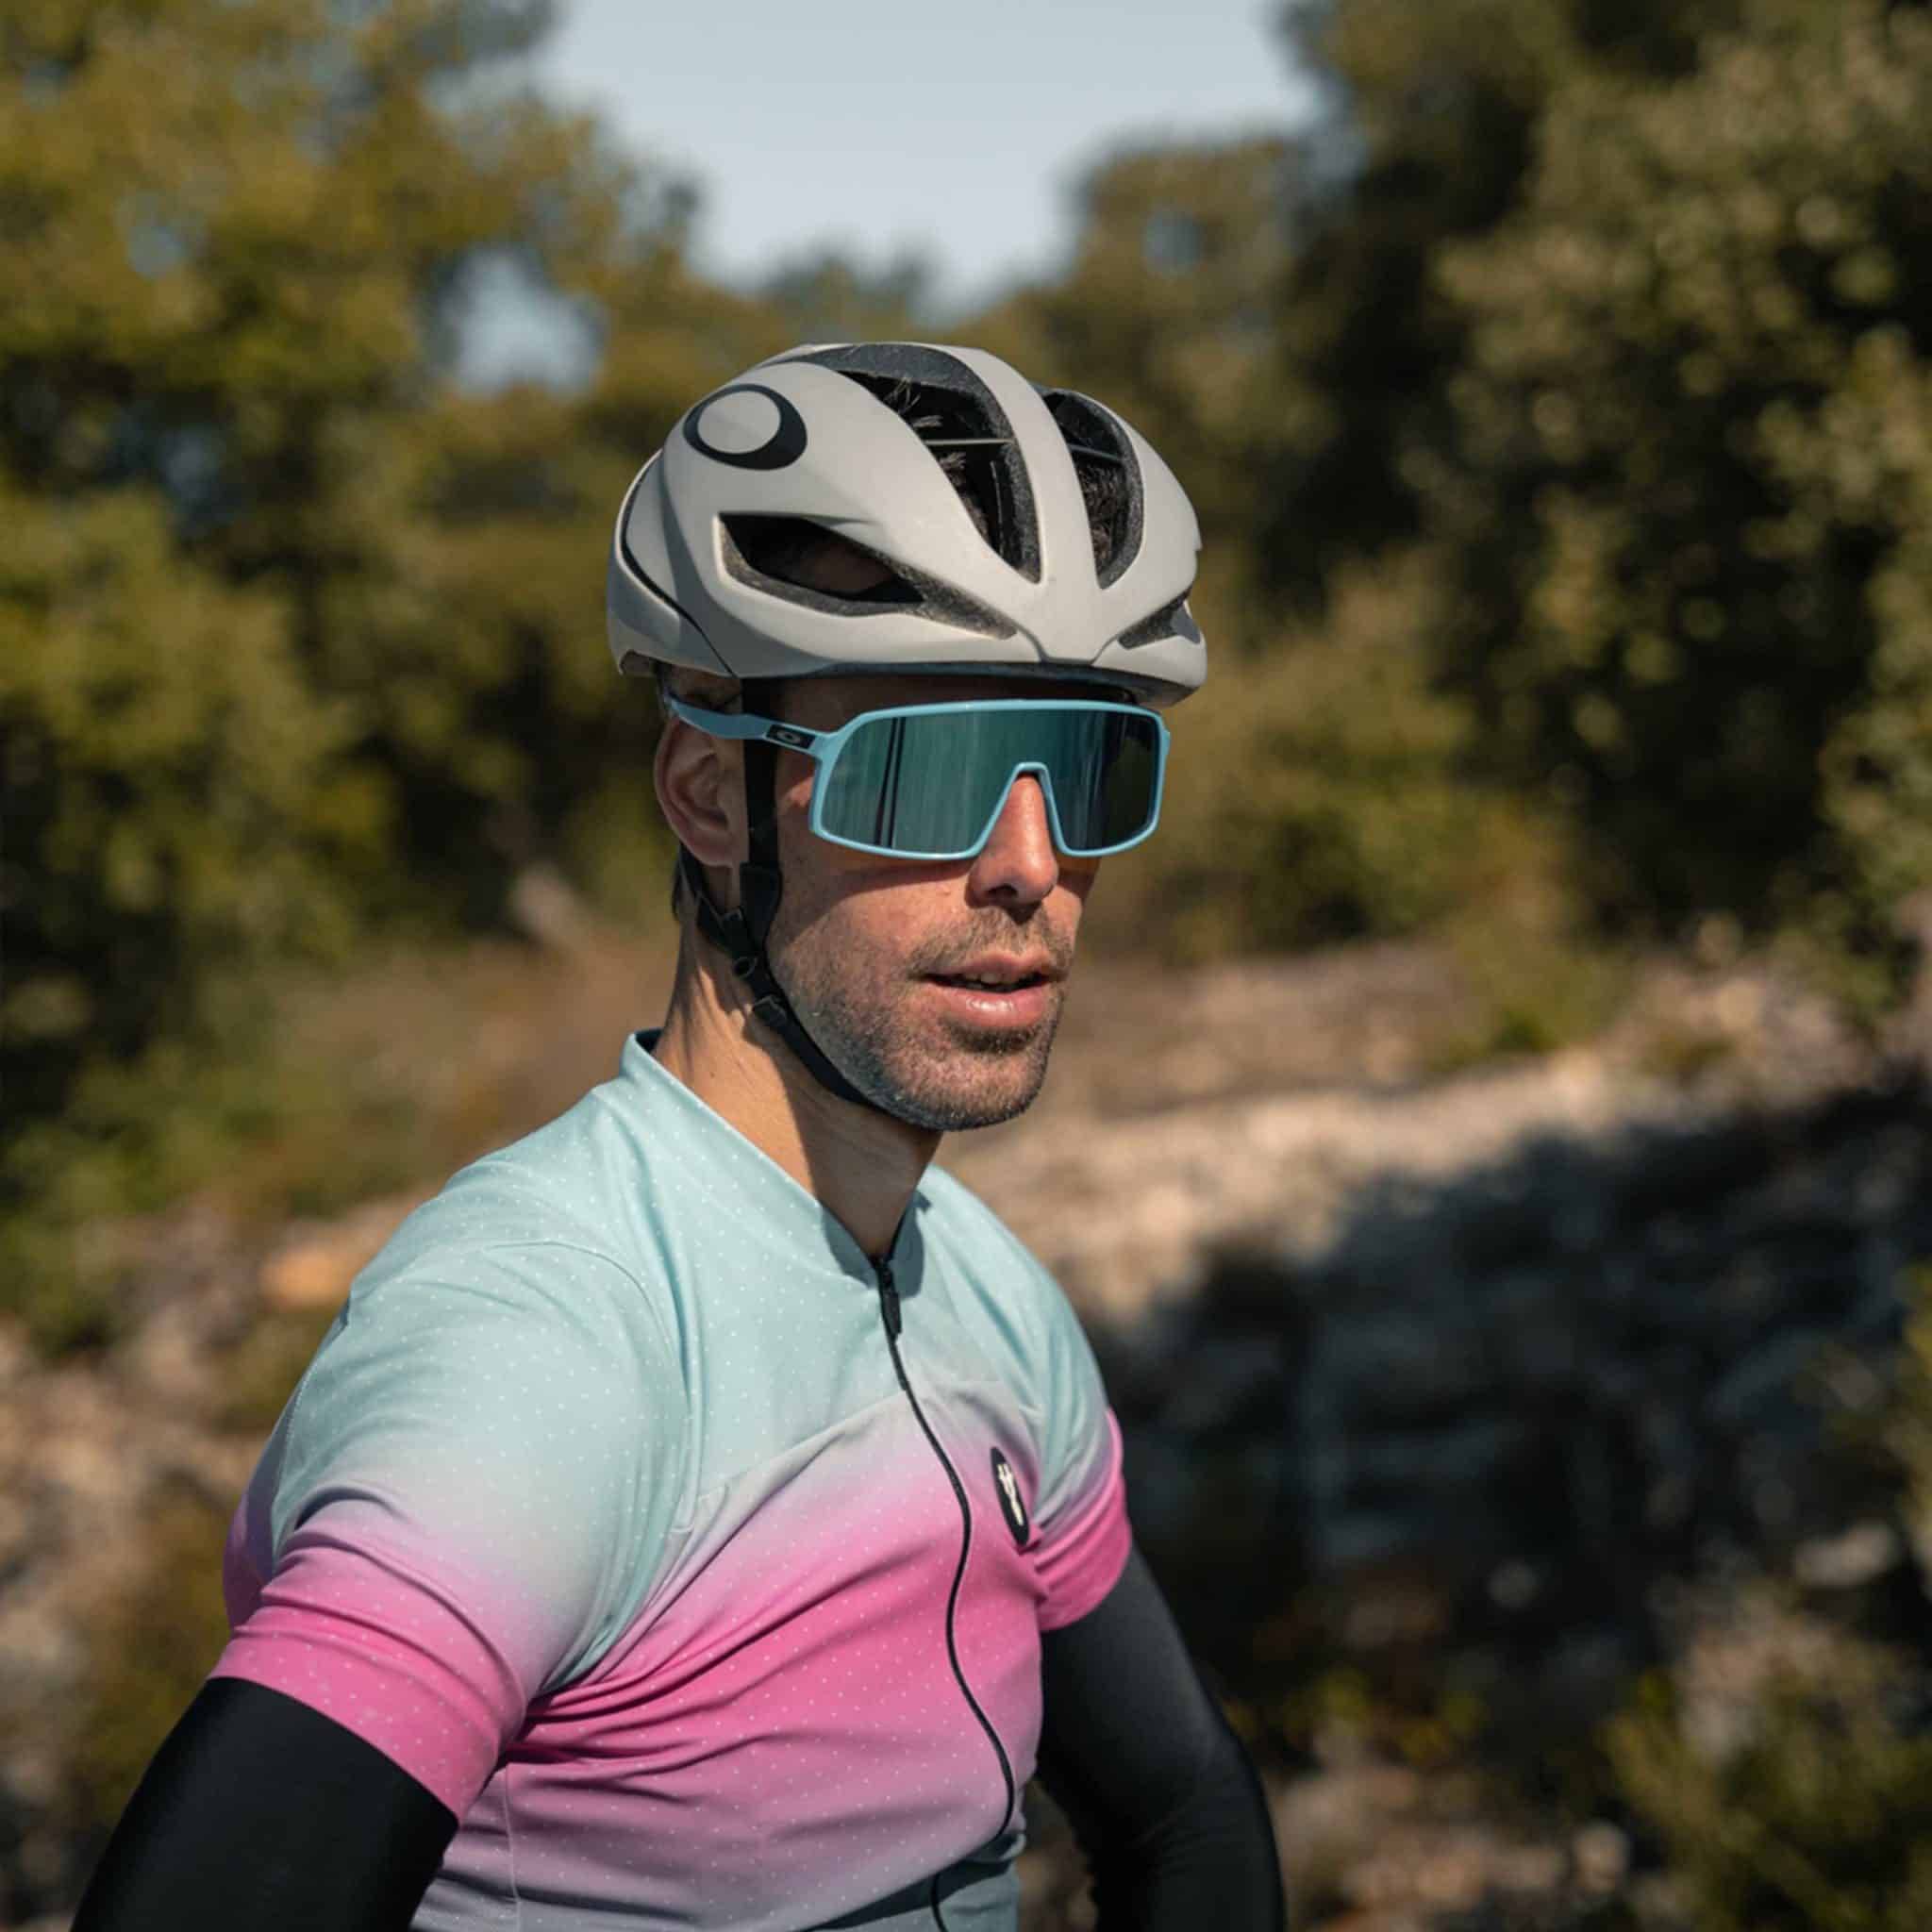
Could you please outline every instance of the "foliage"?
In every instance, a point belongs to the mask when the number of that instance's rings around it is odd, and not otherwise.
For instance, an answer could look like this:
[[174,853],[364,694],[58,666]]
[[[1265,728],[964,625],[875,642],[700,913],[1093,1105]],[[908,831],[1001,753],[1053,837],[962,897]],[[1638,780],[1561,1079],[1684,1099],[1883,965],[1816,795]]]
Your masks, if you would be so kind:
[[[1870,0],[1657,0],[1610,8],[1590,0],[1307,0],[1284,10],[1287,38],[1327,87],[1328,115],[1307,136],[1111,157],[1084,184],[1084,231],[1068,274],[980,319],[980,339],[1117,401],[1173,459],[1201,508],[1208,543],[1204,583],[1223,651],[1280,652],[1285,601],[1352,644],[1334,603],[1374,560],[1414,548],[1439,558],[1444,585],[1413,681],[1467,747],[1456,774],[1520,794],[1530,815],[1577,828],[1577,888],[1602,927],[1671,935],[1712,908],[1792,934],[1793,946],[1865,1004],[1895,993],[1909,953],[1895,938],[1895,908],[1926,883],[1925,672],[1925,333],[1924,123],[1932,64],[1924,10]],[[1291,908],[1323,889],[1295,877],[1307,848],[1295,831],[1229,848],[1211,924],[1237,943],[1257,930],[1227,894],[1238,872]],[[1421,798],[1415,837],[1429,839],[1431,799]]]
[[1288,635],[1264,657],[1227,667],[1176,717],[1161,833],[1107,891],[1128,893],[1127,924],[1158,934],[1159,948],[1176,961],[1418,931],[1474,898],[1495,908],[1509,899],[1535,914],[1557,899],[1559,849],[1503,791],[1468,777],[1473,734],[1467,711],[1428,690],[1422,646],[1437,616],[1440,559],[1418,553],[1362,566],[1338,584],[1328,623]]
[[[508,879],[541,851],[582,847],[588,875],[627,892],[661,871],[661,841],[633,828],[651,864],[623,864],[617,827],[636,824],[655,712],[641,693],[625,705],[602,646],[598,571],[613,503],[685,400],[783,340],[769,311],[693,280],[679,255],[689,199],[612,158],[593,128],[490,83],[489,62],[526,45],[546,16],[527,0],[404,0],[375,9],[289,0],[238,9],[218,0],[56,0],[0,25],[0,253],[14,297],[0,323],[0,498],[11,537],[0,567],[0,717],[7,972],[1,1013],[8,1107],[0,1170],[8,1305],[84,1337],[98,1331],[97,1296],[68,1301],[92,1216],[141,1205],[161,1174],[191,1171],[171,1144],[233,1108],[183,1090],[231,1081],[234,990],[280,959],[341,962],[375,924],[429,936],[497,918]],[[475,270],[498,260],[577,304],[611,341],[579,393],[462,391],[451,383]]]
[[214,1363],[221,1391],[208,1419],[213,1428],[262,1440],[270,1433],[341,1310],[333,1307],[280,1311],[264,1316]]
[[1703,39],[1694,69],[1661,83],[1594,66],[1567,74],[1544,102],[1520,204],[1488,234],[1439,251],[1439,283],[1467,326],[1467,355],[1451,386],[1456,444],[1417,468],[1430,515],[1458,566],[1463,600],[1439,642],[1444,675],[1475,699],[1502,762],[1574,808],[1590,832],[1593,897],[1674,922],[1715,906],[1763,923],[1817,914],[1833,896],[1852,892],[1874,917],[1927,880],[1921,659],[1927,654],[1925,512],[1932,475],[1925,358],[1932,254],[1924,125],[1932,105],[1932,20],[1874,0],[1754,0],[1734,30]]
[[[1900,923],[1932,881],[1932,419],[1926,368],[1932,18],[1874,0],[1296,0],[1282,29],[1328,104],[1308,130],[1108,154],[1082,184],[1080,235],[1066,270],[974,317],[938,318],[922,263],[780,262],[755,297],[708,287],[685,265],[691,191],[616,157],[595,125],[541,106],[512,60],[545,26],[538,1],[49,0],[0,23],[0,257],[16,297],[0,319],[0,798],[8,822],[0,1221],[42,1256],[10,1280],[54,1283],[101,1216],[148,1198],[261,1112],[184,1096],[242,1046],[231,990],[290,956],[341,964],[381,931],[428,941],[497,923],[519,871],[555,863],[612,912],[656,902],[664,851],[647,780],[654,708],[615,684],[600,638],[599,563],[626,481],[691,396],[800,335],[910,331],[975,341],[1121,407],[1182,475],[1208,538],[1198,598],[1218,670],[1183,714],[1161,838],[1108,877],[1101,924],[1176,958],[1447,925],[1493,1014],[1458,1052],[1537,1047],[1588,1029],[1613,988],[1578,936],[1654,937],[1717,911],[1825,965],[1868,1009],[1895,995],[1911,953]],[[473,302],[492,274],[541,296],[583,353],[568,383],[462,387]],[[102,1310],[50,1291],[38,1320],[94,1335]]]
[[[1439,1077],[1505,1057],[1546,1054],[1593,1038],[1611,1021],[1631,985],[1633,960],[1614,946],[1578,931],[1570,908],[1546,908],[1531,903],[1461,908],[1444,922],[1443,932],[1473,1002],[1472,1023],[1441,1041],[1427,1057],[1428,1072]],[[1669,1071],[1680,1081],[1695,1071],[1695,1063],[1680,1062]]]
[[1674,1870],[1688,1890],[1700,1932],[1908,1932],[1932,1914],[1932,1738],[1912,1726],[1905,1702],[1911,1676],[1900,1657],[1844,1637],[1813,1668],[1778,1673],[1757,1690],[1742,1737],[1724,1743],[1698,1736],[1667,1677],[1646,1678],[1635,1704],[1608,1726],[1607,1748],[1625,1795],[1668,1847]]
[[[0,575],[0,712],[6,737],[8,1088],[20,1116],[57,1108],[90,1059],[124,1061],[157,1033],[188,1024],[210,965],[299,949],[335,958],[370,915],[434,922],[495,911],[504,875],[544,824],[638,752],[599,654],[596,572],[612,502],[686,396],[774,341],[769,318],[687,277],[678,258],[680,203],[608,156],[591,128],[515,96],[463,98],[479,61],[526,42],[543,10],[510,0],[411,0],[355,10],[298,0],[238,8],[216,0],[65,1],[9,17],[0,131],[0,249],[14,297],[0,323],[0,496],[12,536]],[[448,385],[470,270],[501,256],[585,303],[623,340],[583,397],[462,395]]]
[[837,252],[821,250],[794,258],[765,276],[760,294],[781,316],[787,340],[799,342],[926,339],[938,324],[933,292],[934,267],[925,258],[903,251],[876,267],[864,266]]
[[1905,1282],[1911,1300],[1911,1312],[1905,1328],[1903,1357],[1896,1387],[1886,1419],[1887,1446],[1905,1478],[1907,1493],[1907,1523],[1924,1585],[1932,1591],[1932,1265],[1922,1260],[1906,1272]]
[[1276,333],[1280,384],[1298,398],[1293,416],[1259,482],[1257,545],[1272,591],[1319,602],[1330,571],[1362,550],[1426,532],[1435,515],[1420,486],[1428,465],[1457,448],[1452,399],[1467,351],[1470,322],[1436,273],[1441,252],[1461,238],[1486,234],[1516,206],[1552,94],[1565,75],[1596,71],[1641,78],[1676,75],[1694,59],[1699,32],[1734,15],[1732,0],[1284,0],[1281,25],[1301,66],[1324,81],[1328,113],[1295,147],[1294,248],[1280,287]]
[[[1926,1922],[1932,1904],[1932,1690],[1922,1657],[1858,1632],[1851,1616],[1806,1616],[1760,1591],[1729,1607],[1724,1623],[1693,1639],[1671,1669],[1647,1675],[1602,1740],[1621,1794],[1661,1840],[1703,1932],[1900,1932]],[[1905,1276],[1911,1306],[1900,1372],[1883,1407],[1884,1463],[1891,1481],[1904,1480],[1903,1508],[1925,1574],[1932,1557],[1932,1307],[1923,1266]]]

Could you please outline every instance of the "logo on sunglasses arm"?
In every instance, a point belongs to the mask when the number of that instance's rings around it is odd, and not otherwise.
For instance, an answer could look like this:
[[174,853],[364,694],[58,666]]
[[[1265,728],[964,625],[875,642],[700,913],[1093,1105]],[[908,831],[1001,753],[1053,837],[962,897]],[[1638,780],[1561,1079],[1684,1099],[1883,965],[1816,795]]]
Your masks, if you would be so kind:
[[1030,1524],[1016,1474],[1000,1449],[994,1446],[991,1454],[991,1472],[1002,1512],[1017,1547],[1024,1550],[1030,1532]]

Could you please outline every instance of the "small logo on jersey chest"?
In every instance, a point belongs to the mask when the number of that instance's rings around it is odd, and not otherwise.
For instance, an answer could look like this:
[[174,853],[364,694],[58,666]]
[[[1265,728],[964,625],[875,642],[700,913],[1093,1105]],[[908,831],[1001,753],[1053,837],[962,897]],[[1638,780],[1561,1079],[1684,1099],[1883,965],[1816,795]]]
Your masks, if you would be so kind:
[[1018,1548],[1024,1549],[1030,1533],[1030,1524],[1016,1474],[1000,1449],[994,1446],[990,1456],[994,1487],[1003,1515]]

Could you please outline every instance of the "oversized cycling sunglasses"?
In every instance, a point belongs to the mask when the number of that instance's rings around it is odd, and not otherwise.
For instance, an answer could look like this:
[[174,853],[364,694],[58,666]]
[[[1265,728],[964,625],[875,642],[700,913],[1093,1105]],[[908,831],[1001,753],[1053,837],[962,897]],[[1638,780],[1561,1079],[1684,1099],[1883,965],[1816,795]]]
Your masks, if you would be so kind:
[[1148,837],[1158,823],[1169,734],[1156,714],[1132,705],[1095,701],[1011,699],[916,706],[864,712],[829,733],[757,716],[705,709],[673,698],[673,713],[711,736],[775,743],[803,753],[819,763],[808,822],[814,835],[858,851],[915,859],[954,860],[974,857],[985,847],[1016,779],[1036,776],[1044,796],[1055,845],[1066,857],[1097,858],[1127,849]]

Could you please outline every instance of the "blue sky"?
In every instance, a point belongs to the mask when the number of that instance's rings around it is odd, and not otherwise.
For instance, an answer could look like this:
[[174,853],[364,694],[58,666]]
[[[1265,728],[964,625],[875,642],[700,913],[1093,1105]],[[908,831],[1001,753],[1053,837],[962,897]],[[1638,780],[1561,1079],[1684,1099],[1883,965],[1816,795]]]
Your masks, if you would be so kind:
[[911,0],[743,0],[668,6],[661,0],[562,0],[562,22],[536,60],[539,82],[554,99],[596,109],[627,146],[692,177],[702,193],[695,254],[700,268],[728,281],[754,281],[785,260],[829,242],[874,263],[911,248],[934,260],[942,300],[964,305],[1020,274],[1049,269],[1071,238],[1074,187],[1085,169],[1119,143],[1231,136],[1292,125],[1309,106],[1274,30],[1274,0],[977,0],[970,7],[922,6]]

